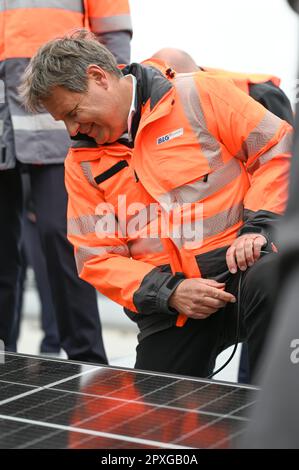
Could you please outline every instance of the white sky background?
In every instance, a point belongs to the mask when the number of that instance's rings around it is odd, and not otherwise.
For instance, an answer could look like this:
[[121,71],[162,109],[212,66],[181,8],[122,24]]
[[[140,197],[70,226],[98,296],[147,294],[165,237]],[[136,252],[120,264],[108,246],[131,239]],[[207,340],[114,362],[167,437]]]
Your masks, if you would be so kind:
[[134,33],[132,43],[132,50],[131,61],[140,61],[151,56],[154,52],[163,47],[176,47],[184,49],[192,55],[198,64],[235,71],[263,73],[269,73],[279,76],[282,80],[281,86],[290,98],[294,101],[295,91],[295,80],[299,66],[298,47],[298,18],[288,5],[286,0],[129,0],[131,9]]

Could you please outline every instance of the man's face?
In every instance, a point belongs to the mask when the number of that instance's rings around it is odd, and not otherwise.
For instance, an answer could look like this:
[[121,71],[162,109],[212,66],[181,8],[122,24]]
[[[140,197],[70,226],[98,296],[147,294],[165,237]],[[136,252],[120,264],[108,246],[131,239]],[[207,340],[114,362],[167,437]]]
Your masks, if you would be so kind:
[[72,92],[60,86],[54,88],[51,97],[43,101],[43,104],[49,113],[53,116],[55,120],[63,120],[70,135],[75,136],[78,132],[93,137],[98,144],[102,144],[114,142],[127,130],[127,119],[129,108],[130,98],[130,94],[123,95],[120,84],[124,79],[119,80],[115,77],[99,76],[95,75],[88,76],[88,90],[84,93],[80,93]]

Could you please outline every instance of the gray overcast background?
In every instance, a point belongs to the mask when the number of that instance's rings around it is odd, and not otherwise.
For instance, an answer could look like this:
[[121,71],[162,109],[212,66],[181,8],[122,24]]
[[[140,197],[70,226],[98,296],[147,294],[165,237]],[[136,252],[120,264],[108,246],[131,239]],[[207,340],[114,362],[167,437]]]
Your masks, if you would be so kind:
[[158,49],[164,47],[178,47],[186,50],[193,55],[198,64],[230,70],[248,72],[271,73],[278,76],[282,79],[282,87],[293,102],[295,94],[297,70],[297,52],[298,22],[297,17],[285,0],[130,0],[134,32],[132,44],[132,61],[140,61],[151,56]]

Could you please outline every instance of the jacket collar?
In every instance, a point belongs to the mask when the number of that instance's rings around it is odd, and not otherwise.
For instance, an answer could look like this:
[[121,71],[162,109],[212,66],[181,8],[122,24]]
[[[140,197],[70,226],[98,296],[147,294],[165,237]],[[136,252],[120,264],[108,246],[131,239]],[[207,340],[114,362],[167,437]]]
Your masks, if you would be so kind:
[[124,68],[122,71],[124,75],[131,74],[135,76],[137,81],[136,100],[136,110],[132,122],[131,134],[133,141],[133,143],[137,132],[142,112],[142,108],[149,99],[150,101],[150,110],[152,110],[155,106],[173,86],[169,80],[156,68],[149,66],[143,66],[137,63],[132,63]]

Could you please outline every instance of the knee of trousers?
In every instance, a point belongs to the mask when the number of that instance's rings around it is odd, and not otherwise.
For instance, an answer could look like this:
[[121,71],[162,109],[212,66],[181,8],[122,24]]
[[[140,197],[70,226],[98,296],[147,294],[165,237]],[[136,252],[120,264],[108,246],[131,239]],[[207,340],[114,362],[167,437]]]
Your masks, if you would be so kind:
[[277,254],[268,254],[259,260],[250,268],[243,275],[244,278],[242,282],[242,294],[249,298],[249,299],[253,297],[262,299],[270,297],[274,295],[278,288],[277,273],[278,275],[278,258]]

